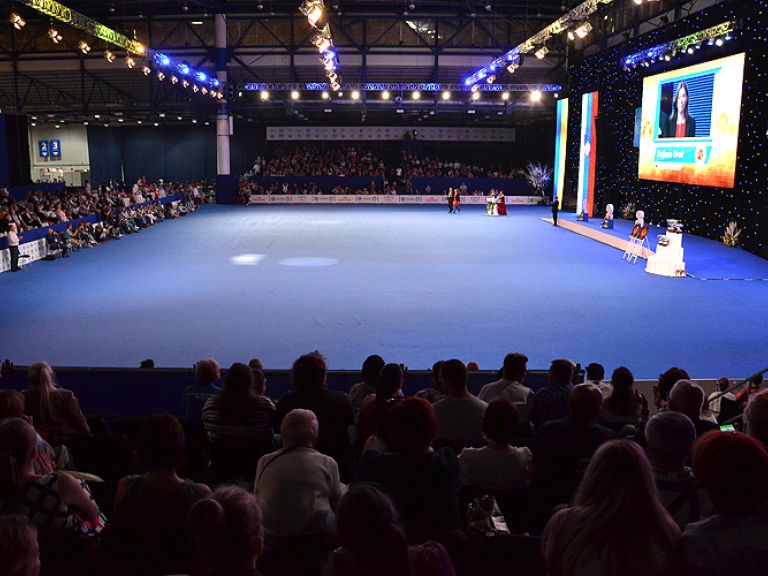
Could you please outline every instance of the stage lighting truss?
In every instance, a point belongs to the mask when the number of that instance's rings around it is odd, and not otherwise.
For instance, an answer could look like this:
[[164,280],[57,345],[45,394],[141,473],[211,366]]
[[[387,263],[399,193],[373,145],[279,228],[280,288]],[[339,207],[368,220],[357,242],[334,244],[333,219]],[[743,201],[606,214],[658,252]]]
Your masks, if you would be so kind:
[[739,21],[728,21],[694,33],[644,50],[627,56],[623,61],[623,67],[625,71],[634,70],[637,66],[646,68],[658,61],[669,62],[676,57],[686,55],[692,55],[704,46],[712,46],[719,47],[731,39],[739,27]]
[[307,17],[309,23],[312,27],[319,28],[318,23],[324,16],[324,6],[322,0],[305,0],[299,7],[300,12]]
[[320,55],[320,60],[327,78],[333,90],[338,90],[333,86],[340,86],[341,82],[339,72],[339,65],[338,54],[334,47],[332,36],[323,0],[305,0],[299,5],[299,10],[307,19],[310,26],[316,30],[309,41],[317,48]]

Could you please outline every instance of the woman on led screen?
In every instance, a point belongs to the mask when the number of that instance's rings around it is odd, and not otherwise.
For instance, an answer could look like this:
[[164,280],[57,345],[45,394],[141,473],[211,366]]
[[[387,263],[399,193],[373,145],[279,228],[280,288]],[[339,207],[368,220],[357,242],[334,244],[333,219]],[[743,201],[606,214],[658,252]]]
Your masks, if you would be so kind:
[[695,120],[688,112],[689,90],[686,82],[680,82],[677,92],[673,100],[674,106],[673,110],[671,114],[662,118],[660,123],[661,133],[661,138],[672,138],[695,137]]

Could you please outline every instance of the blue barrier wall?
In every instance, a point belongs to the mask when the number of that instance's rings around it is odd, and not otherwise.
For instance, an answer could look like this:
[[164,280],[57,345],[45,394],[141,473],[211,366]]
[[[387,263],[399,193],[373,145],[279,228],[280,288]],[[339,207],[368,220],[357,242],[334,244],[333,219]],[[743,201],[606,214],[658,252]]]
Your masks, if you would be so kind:
[[477,190],[487,193],[492,189],[501,190],[508,196],[528,196],[534,194],[525,178],[460,178],[438,177],[412,177],[412,189],[414,194],[424,194],[428,184],[431,188],[433,194],[439,195],[444,193],[449,187],[454,188],[460,187],[462,183],[466,185],[470,193]]
[[383,177],[365,176],[351,176],[347,177],[331,176],[251,176],[251,181],[267,188],[274,184],[281,188],[283,183],[287,183],[294,188],[294,194],[297,188],[310,183],[316,183],[323,193],[329,194],[334,187],[339,185],[343,186],[347,186],[351,189],[350,194],[354,194],[359,189],[367,188],[370,194],[371,186],[371,182],[375,182],[377,193],[380,194],[383,192],[384,181]]
[[0,114],[0,186],[3,187],[10,185],[9,156],[9,152],[6,134],[6,121],[4,115]]

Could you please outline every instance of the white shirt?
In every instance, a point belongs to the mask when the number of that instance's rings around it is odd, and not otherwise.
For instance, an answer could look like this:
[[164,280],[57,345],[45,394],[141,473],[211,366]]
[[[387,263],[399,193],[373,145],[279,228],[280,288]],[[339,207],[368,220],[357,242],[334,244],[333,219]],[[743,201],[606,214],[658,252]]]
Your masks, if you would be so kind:
[[8,245],[11,246],[19,246],[19,238],[18,234],[14,231],[9,230],[8,235]]
[[487,446],[481,448],[464,448],[458,458],[461,470],[462,484],[489,490],[506,490],[530,484],[529,467],[532,461],[532,454],[529,448],[510,446],[503,450],[494,449]]
[[478,396],[479,399],[489,403],[498,398],[504,398],[509,400],[516,405],[518,410],[519,422],[524,425],[529,422],[532,411],[535,394],[527,387],[516,381],[503,379],[484,385]]
[[482,430],[484,414],[487,407],[487,403],[471,395],[459,398],[453,397],[447,397],[437,402],[433,405],[437,420],[437,438],[444,440],[482,441],[485,437]]
[[343,493],[343,486],[340,482],[337,464],[334,459],[308,447],[299,447],[292,449],[282,449],[264,456],[258,461],[254,491],[261,499],[264,525],[268,530],[280,535],[325,532],[336,532],[336,519],[334,508]]

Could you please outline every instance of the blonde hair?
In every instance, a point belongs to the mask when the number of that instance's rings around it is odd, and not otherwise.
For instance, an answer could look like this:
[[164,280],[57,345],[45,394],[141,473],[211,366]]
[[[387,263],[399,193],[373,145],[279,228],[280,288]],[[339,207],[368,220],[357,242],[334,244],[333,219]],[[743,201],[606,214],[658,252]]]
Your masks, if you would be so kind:
[[57,388],[54,371],[48,362],[38,362],[33,364],[29,367],[28,374],[28,393],[26,399],[27,407],[27,412],[31,412],[34,417],[41,419],[42,422],[46,422],[52,419],[51,392]]

